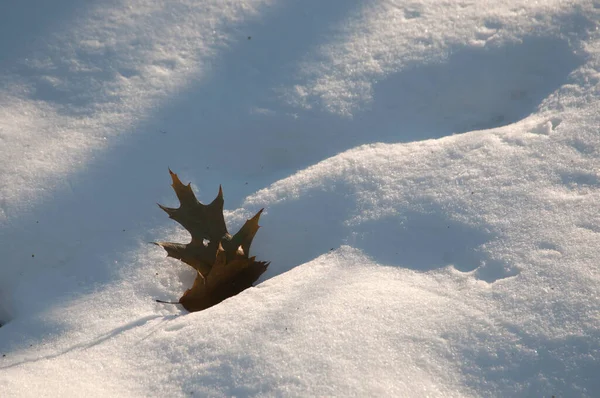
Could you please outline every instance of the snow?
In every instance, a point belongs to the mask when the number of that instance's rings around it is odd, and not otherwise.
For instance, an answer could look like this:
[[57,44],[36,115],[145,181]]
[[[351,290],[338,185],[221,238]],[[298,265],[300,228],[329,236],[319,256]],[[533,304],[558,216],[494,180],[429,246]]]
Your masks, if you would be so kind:
[[[2,396],[440,396],[600,396],[600,146],[600,5],[590,1],[365,1],[186,0],[28,1],[8,4],[0,14],[0,389]],[[195,274],[184,264],[169,258],[149,241],[185,241],[189,237],[154,204],[177,205],[168,174],[169,167],[193,186],[200,200],[210,202],[223,184],[228,229],[233,232],[260,208],[266,208],[251,253],[272,264],[257,286],[205,311],[189,314],[178,306],[157,304],[154,299],[175,300],[192,284]]]

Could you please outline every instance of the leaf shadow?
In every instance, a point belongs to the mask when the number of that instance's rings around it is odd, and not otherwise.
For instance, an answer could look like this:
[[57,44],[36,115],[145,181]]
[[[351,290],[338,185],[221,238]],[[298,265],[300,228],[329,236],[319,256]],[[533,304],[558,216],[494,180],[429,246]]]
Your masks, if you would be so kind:
[[478,271],[473,276],[489,283],[515,274],[511,272],[505,272],[503,264],[493,259],[482,249],[483,245],[495,239],[495,235],[480,226],[473,226],[452,219],[439,209],[435,211],[423,212],[407,211],[397,216],[363,223],[356,227],[352,236],[352,245],[361,249],[379,263],[421,271],[427,271],[452,265],[456,269],[462,272]]
[[421,204],[422,210],[417,211],[409,208],[399,208],[397,215],[355,223],[347,223],[348,215],[355,211],[357,205],[350,193],[341,188],[333,192],[313,190],[304,193],[302,199],[285,201],[269,206],[262,228],[256,239],[260,244],[255,246],[257,256],[269,258],[272,262],[263,279],[267,279],[287,271],[299,264],[305,263],[328,251],[343,245],[349,245],[358,249],[382,265],[401,267],[423,272],[451,266],[462,272],[472,272],[475,278],[491,283],[500,279],[515,276],[518,271],[508,265],[494,259],[484,250],[484,246],[498,237],[483,226],[470,225],[450,218],[444,210],[433,204]]
[[[171,320],[181,315],[170,315],[166,316],[154,315],[146,316],[113,329],[97,337],[90,341],[75,344],[66,349],[61,350],[53,354],[41,356],[37,356],[33,358],[21,360],[2,366],[0,363],[0,369],[7,369],[20,366],[24,364],[29,364],[41,361],[50,360],[75,351],[81,351],[89,349],[115,337],[136,328],[143,326],[156,319],[162,319],[159,326],[163,323]],[[5,342],[0,341],[0,352],[14,352],[14,349],[19,347],[18,343],[11,347],[11,344],[1,344]],[[157,325],[154,329],[158,329]]]

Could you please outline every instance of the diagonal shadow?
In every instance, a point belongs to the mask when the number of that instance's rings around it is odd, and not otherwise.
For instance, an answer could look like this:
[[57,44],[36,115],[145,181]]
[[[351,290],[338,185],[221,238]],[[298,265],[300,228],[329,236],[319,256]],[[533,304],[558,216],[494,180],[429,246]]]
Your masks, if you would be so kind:
[[[526,117],[537,109],[544,99],[568,80],[568,74],[584,62],[563,39],[551,37],[529,37],[521,42],[494,48],[456,48],[446,62],[412,67],[390,76],[375,86],[374,100],[369,109],[359,112],[351,119],[318,110],[302,110],[280,103],[279,96],[270,88],[289,85],[287,75],[293,71],[285,60],[267,65],[262,64],[269,54],[261,54],[258,61],[244,48],[241,65],[237,53],[224,60],[225,67],[216,71],[210,83],[190,90],[156,116],[145,129],[166,132],[136,136],[137,147],[144,147],[143,161],[150,163],[152,158],[163,158],[178,170],[191,170],[196,178],[211,187],[223,181],[231,181],[238,185],[250,180],[255,182],[253,188],[262,187],[292,173],[338,153],[362,144],[377,142],[404,142],[435,138],[476,129],[486,129],[511,124]],[[248,48],[261,39],[259,35],[246,43]],[[253,189],[245,189],[241,194],[252,193]],[[280,70],[273,65],[283,65]]]
[[5,1],[0,4],[0,69],[10,69],[13,65],[14,60],[25,58],[34,49],[41,44],[48,35],[55,31],[57,27],[61,27],[73,20],[75,15],[96,2],[92,0],[57,0],[53,1],[39,0],[22,0],[18,1]]

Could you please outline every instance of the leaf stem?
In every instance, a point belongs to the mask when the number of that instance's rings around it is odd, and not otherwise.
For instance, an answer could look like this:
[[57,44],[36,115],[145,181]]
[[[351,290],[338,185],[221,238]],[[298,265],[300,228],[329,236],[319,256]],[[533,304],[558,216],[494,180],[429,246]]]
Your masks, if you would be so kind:
[[165,301],[157,299],[155,301],[159,303],[170,304],[180,304],[179,302],[175,302]]

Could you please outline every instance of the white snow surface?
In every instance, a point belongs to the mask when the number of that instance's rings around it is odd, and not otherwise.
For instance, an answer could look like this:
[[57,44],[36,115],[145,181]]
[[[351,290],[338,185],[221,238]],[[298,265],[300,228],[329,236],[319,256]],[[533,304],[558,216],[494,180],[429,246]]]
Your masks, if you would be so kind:
[[[4,3],[0,16],[0,395],[4,397],[166,397],[203,396],[600,397],[600,5],[597,1],[450,0],[293,0],[56,0],[24,0]],[[260,208],[266,208],[251,253],[272,264],[256,286],[205,311],[189,314],[179,306],[155,303],[155,299],[176,300],[193,283],[194,271],[147,242],[161,240],[184,242],[190,237],[154,204],[177,205],[168,174],[169,167],[192,185],[201,201],[210,202],[223,184],[228,230],[234,231]]]

